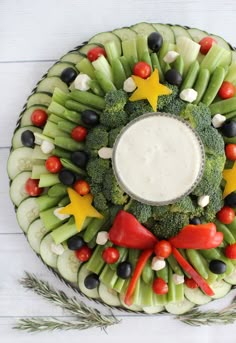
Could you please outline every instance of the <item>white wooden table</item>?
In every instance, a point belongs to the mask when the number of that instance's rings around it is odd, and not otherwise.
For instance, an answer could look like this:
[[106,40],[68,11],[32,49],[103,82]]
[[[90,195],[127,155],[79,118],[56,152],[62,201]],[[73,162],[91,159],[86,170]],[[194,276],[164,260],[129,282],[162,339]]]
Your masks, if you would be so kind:
[[[221,342],[223,338],[228,343],[235,342],[236,330],[236,325],[193,328],[180,323],[169,317],[163,317],[117,314],[122,320],[121,324],[108,330],[108,335],[95,329],[82,332],[61,332],[37,334],[29,334],[13,331],[12,327],[17,318],[25,316],[67,316],[61,310],[49,304],[35,295],[26,291],[19,285],[18,280],[25,271],[33,272],[57,286],[67,290],[47,269],[32,251],[17,224],[14,211],[8,195],[8,180],[6,172],[6,165],[12,133],[18,116],[27,96],[37,81],[53,62],[69,50],[98,32],[104,31],[142,21],[182,24],[200,28],[222,36],[236,46],[235,26],[236,8],[236,2],[232,0],[225,1],[219,0],[128,0],[113,1],[109,0],[42,0],[38,1],[22,0],[0,0],[0,93],[1,97],[0,114],[0,177],[1,181],[0,196],[0,341],[6,343],[15,341],[20,343],[39,342],[43,339],[47,342],[63,342],[67,341],[76,342],[118,342],[131,340],[135,342],[146,340],[158,340],[188,342]],[[229,302],[233,294],[222,302],[218,302],[218,307]]]

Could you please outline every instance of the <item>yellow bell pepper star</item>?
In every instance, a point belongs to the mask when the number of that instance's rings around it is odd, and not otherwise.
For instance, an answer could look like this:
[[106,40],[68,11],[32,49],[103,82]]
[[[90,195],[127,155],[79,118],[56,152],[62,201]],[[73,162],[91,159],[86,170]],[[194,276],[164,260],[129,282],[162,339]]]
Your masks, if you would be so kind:
[[75,221],[78,231],[81,231],[81,229],[86,218],[87,217],[103,218],[103,216],[91,205],[92,203],[93,197],[91,193],[88,194],[84,196],[79,195],[76,191],[71,188],[68,188],[67,190],[70,199],[70,203],[59,211],[60,214],[66,214],[73,215],[75,219]]
[[149,78],[145,79],[142,78],[134,75],[132,75],[132,79],[133,79],[137,87],[137,88],[134,92],[129,99],[130,101],[134,101],[147,99],[150,104],[156,113],[157,109],[158,97],[162,95],[168,95],[172,93],[172,90],[171,90],[167,87],[159,82],[159,76],[158,71],[159,70],[155,69]]
[[232,169],[225,169],[223,172],[223,177],[226,182],[226,183],[223,194],[223,198],[224,198],[236,190],[236,162],[234,162]]

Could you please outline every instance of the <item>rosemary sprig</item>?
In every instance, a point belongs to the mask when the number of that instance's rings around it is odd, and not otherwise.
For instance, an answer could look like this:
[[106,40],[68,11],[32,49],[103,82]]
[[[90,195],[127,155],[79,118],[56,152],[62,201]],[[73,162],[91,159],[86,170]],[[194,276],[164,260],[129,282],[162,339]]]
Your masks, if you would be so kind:
[[62,321],[57,318],[43,319],[35,317],[36,318],[27,318],[19,320],[15,328],[18,329],[30,331],[38,331],[60,329],[77,329],[82,330],[93,327],[98,327],[102,329],[106,329],[109,326],[119,323],[119,320],[110,311],[110,315],[104,315],[98,310],[88,306],[74,297],[68,297],[62,290],[56,290],[49,285],[49,283],[38,279],[34,274],[26,273],[25,277],[20,280],[20,284],[24,287],[31,290],[56,305],[69,312],[75,317],[75,321]]
[[216,324],[231,324],[235,322],[236,318],[236,298],[235,296],[230,305],[223,309],[219,311],[215,311],[211,310],[205,311],[204,312],[197,309],[194,309],[184,314],[176,316],[175,318],[188,325],[195,326],[209,325]]

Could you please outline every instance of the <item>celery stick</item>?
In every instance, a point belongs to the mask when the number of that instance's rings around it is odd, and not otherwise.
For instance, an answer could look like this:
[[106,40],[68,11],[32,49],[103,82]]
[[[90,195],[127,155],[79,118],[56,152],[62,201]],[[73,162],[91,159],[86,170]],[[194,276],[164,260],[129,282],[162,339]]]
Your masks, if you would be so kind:
[[69,134],[63,131],[58,128],[57,124],[50,122],[50,120],[48,120],[43,130],[43,134],[49,137],[54,138],[58,136],[65,137],[69,137]]
[[126,76],[125,71],[122,64],[119,59],[114,59],[111,64],[112,66],[112,70],[114,78],[114,83],[116,88],[119,89],[123,89],[123,85],[125,80],[126,80]]
[[61,120],[61,119],[60,117],[60,121],[58,121],[57,125],[59,130],[63,131],[67,133],[71,134],[72,131],[77,125],[66,120]]
[[65,110],[64,103],[63,101],[63,105],[58,103],[59,102],[53,101],[52,101],[48,108],[48,112],[51,113],[52,113],[60,117],[62,116]]
[[129,63],[126,57],[125,56],[121,56],[119,59],[122,64],[123,67],[126,75],[126,78],[130,77],[132,75],[132,71],[130,67]]
[[82,142],[77,142],[71,138],[69,137],[64,137],[59,136],[55,137],[55,145],[69,151],[73,151],[84,150],[84,143]]
[[58,204],[62,197],[63,196],[53,197],[53,198],[48,196],[47,194],[41,196],[37,198],[36,197],[36,201],[39,207],[39,211],[41,212],[50,208],[53,207]]
[[116,263],[110,264],[110,268],[113,270],[116,270],[119,263],[125,261],[128,255],[128,249],[126,248],[120,247],[116,247],[117,251],[118,250],[120,255],[118,261]]
[[32,174],[31,178],[34,179],[39,179],[41,174],[50,174],[50,172],[46,169],[45,164],[44,162],[42,165],[38,164],[33,164],[32,170]]
[[58,177],[58,174],[41,174],[40,176],[39,187],[49,187],[54,185],[58,183],[60,183],[60,181]]
[[54,123],[57,124],[60,120],[61,122],[61,117],[54,114],[50,114],[50,116],[49,120]]
[[110,268],[109,264],[107,264],[102,271],[99,278],[107,287],[112,289],[114,286],[118,278],[118,276],[116,272],[116,269],[115,271],[111,269]]
[[138,35],[136,39],[136,43],[137,49],[138,58],[141,62],[143,59],[143,57],[144,53],[148,53],[149,55],[149,51],[147,41],[147,36],[142,35]]
[[184,283],[176,285],[175,286],[175,290],[176,302],[180,302],[184,300]]
[[56,87],[53,93],[52,100],[52,101],[57,103],[61,105],[64,105],[65,101],[70,97],[68,93],[65,93],[60,89]]
[[90,78],[94,79],[94,68],[91,62],[86,58],[85,58],[80,61],[80,62],[76,64],[76,68],[82,73],[87,74]]
[[103,97],[105,94],[103,90],[99,84],[98,81],[94,80],[91,80],[89,83],[90,88],[92,92],[96,95]]
[[112,71],[111,67],[106,58],[102,55],[101,55],[98,59],[92,62],[93,67],[98,71],[99,71],[103,72],[110,81],[113,81],[113,79]]
[[214,70],[215,70],[217,66],[219,66],[223,58],[230,53],[231,52],[229,52],[217,44],[213,44],[212,48],[210,49],[203,59],[201,63],[201,68],[207,68],[211,74]]
[[127,60],[131,69],[132,69],[135,61],[138,61],[138,57],[136,45],[136,39],[131,39],[133,40],[128,40],[122,41],[122,45],[123,55]]
[[87,267],[88,270],[94,273],[99,274],[105,264],[105,263],[102,257],[102,253],[104,249],[105,248],[111,246],[112,244],[113,243],[109,242],[104,246],[97,246],[88,262]]
[[112,81],[108,78],[107,77],[105,73],[102,72],[104,71],[98,70],[95,71],[95,76],[98,82],[105,93],[107,93],[113,90],[116,90],[116,88]]
[[104,44],[104,47],[106,51],[107,57],[110,63],[115,59],[119,57],[120,57],[120,52],[117,48],[117,46],[115,42],[113,41],[109,41]]
[[83,112],[85,110],[94,110],[94,107],[88,106],[89,105],[85,105],[74,100],[68,100],[67,102],[66,100],[65,107],[69,110],[71,110],[79,112]]
[[71,98],[74,100],[86,105],[92,106],[99,109],[104,109],[105,105],[105,101],[104,98],[88,92],[76,90],[71,92]]
[[168,302],[176,302],[176,286],[173,280],[173,275],[172,270],[173,269],[169,268],[168,273],[168,292],[167,296]]
[[58,218],[54,215],[54,210],[58,208],[59,207],[55,207],[48,209],[44,211],[40,212],[40,217],[46,229],[50,231],[55,229],[59,226],[61,225],[66,221],[68,221],[68,219],[63,220],[63,221]]
[[140,304],[138,305],[145,306],[153,306],[153,293],[152,286],[149,282],[149,284],[146,284],[141,278],[140,281],[140,292],[141,290]]

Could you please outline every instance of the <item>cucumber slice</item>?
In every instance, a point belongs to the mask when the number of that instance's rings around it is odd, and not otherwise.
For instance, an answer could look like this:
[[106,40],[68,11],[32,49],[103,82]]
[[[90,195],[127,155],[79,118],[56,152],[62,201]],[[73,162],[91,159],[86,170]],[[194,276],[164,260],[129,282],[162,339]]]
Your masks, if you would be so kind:
[[99,47],[103,47],[103,45],[99,44],[87,44],[85,45],[81,48],[79,49],[79,53],[83,55],[83,57],[87,57],[87,53],[92,49],[101,46]]
[[143,310],[143,308],[141,306],[133,304],[129,306],[124,303],[124,295],[122,294],[120,294],[120,297],[121,305],[126,308],[130,310],[130,311],[139,312]]
[[47,234],[42,240],[40,246],[40,254],[43,261],[49,266],[56,269],[57,265],[57,263],[58,255],[57,255],[51,250],[51,246],[54,242],[50,234]]
[[107,288],[103,283],[100,283],[98,290],[99,295],[102,300],[107,304],[111,306],[120,306],[121,304],[119,297],[117,292],[112,289]]
[[234,271],[229,275],[224,277],[224,281],[225,281],[230,284],[232,285],[236,285],[236,269],[234,269]]
[[25,184],[27,180],[31,177],[31,172],[22,172],[15,177],[11,184],[10,189],[10,196],[13,203],[17,206],[25,199],[29,197],[29,195],[25,190]]
[[188,31],[188,30],[183,27],[178,25],[173,25],[175,26],[171,26],[171,30],[172,29],[174,33],[175,40],[177,43],[178,38],[181,37],[186,37],[191,39],[191,37]]
[[195,305],[195,304],[186,299],[183,300],[183,301],[175,303],[170,303],[166,305],[165,304],[165,308],[169,313],[177,315],[183,314],[191,310]]
[[121,54],[121,46],[120,39],[116,35],[111,32],[104,32],[96,35],[91,38],[88,43],[90,44],[91,43],[100,44],[104,45],[106,42],[113,41],[115,42],[117,49],[118,53],[119,51],[119,57]]
[[51,102],[51,96],[45,93],[37,92],[29,97],[27,101],[27,109],[28,109],[33,106],[36,106],[38,108],[42,105],[46,107],[48,107]]
[[175,43],[175,36],[173,30],[171,29],[173,28],[168,25],[154,23],[152,24],[154,28],[154,29],[160,33],[162,35],[163,39],[164,40],[169,42],[170,43]]
[[31,197],[22,201],[17,210],[16,214],[18,223],[24,232],[27,232],[30,225],[33,221],[39,217],[39,208],[37,204],[37,202],[35,198]]
[[81,292],[83,293],[90,298],[94,298],[97,299],[99,298],[98,287],[94,289],[87,289],[84,284],[84,281],[86,277],[90,274],[91,274],[91,272],[87,270],[86,265],[87,267],[87,263],[83,265],[82,266],[79,270],[78,275],[78,284]]
[[184,62],[184,76],[192,63],[196,60],[200,49],[200,45],[195,42],[190,39],[192,38],[184,37],[179,37],[177,43],[177,49],[176,49],[183,58]]
[[186,286],[184,286],[184,293],[186,298],[193,303],[197,305],[201,305],[209,303],[212,300],[211,297],[210,297],[206,295],[198,288],[192,289]]
[[39,128],[34,126],[25,126],[18,129],[17,130],[14,135],[12,139],[12,145],[13,149],[18,149],[16,148],[24,147],[21,140],[21,136],[24,131],[29,130],[33,132],[41,133],[43,131]]
[[[42,109],[42,110],[46,111],[46,107],[44,106],[39,106],[35,105],[30,107],[24,111],[21,118],[20,125],[22,127],[28,126],[32,126],[31,116],[34,110],[38,109]],[[35,126],[34,128],[36,128]],[[37,129],[39,129],[38,127]]]
[[68,87],[60,78],[55,76],[50,76],[52,77],[48,77],[39,82],[38,86],[37,87],[37,92],[44,92],[48,93],[53,94],[55,88],[58,88],[64,92],[67,93],[69,92]]
[[231,51],[231,49],[229,45],[222,37],[216,35],[212,35],[211,33],[210,37],[214,38],[217,42],[217,44],[225,49],[225,50],[230,51]]
[[187,30],[191,37],[195,42],[199,43],[200,40],[209,35],[208,34],[208,33],[204,31],[198,29],[192,28]]
[[132,31],[133,30],[138,34],[145,35],[147,36],[156,31],[153,25],[148,23],[143,22],[141,23],[136,24],[132,26],[131,27]]
[[68,249],[63,252],[63,254],[58,256],[57,263],[57,268],[59,272],[62,276],[64,278],[70,282],[75,283],[77,282],[78,271],[81,264],[81,262],[76,258],[75,253],[74,251]]
[[225,282],[222,280],[218,281],[216,281],[210,285],[215,294],[210,298],[217,299],[224,297],[231,289],[231,285],[229,283]]
[[31,171],[32,169],[32,154],[33,150],[30,148],[24,147],[13,150],[10,154],[7,163],[7,170],[9,178],[13,179],[20,173],[24,171]]
[[137,39],[136,38],[137,35],[136,32],[129,28],[124,27],[126,28],[117,29],[112,32],[113,33],[119,37],[122,41],[127,40]]
[[48,70],[47,77],[51,77],[55,76],[60,77],[61,73],[67,68],[72,68],[76,70],[76,69],[72,63],[64,62],[59,62],[55,64]]
[[159,306],[157,305],[158,306],[153,306],[143,307],[143,311],[148,314],[155,314],[163,311],[164,310],[164,306],[160,305]]
[[78,52],[70,52],[72,53],[68,53],[61,58],[60,61],[63,62],[71,63],[76,65],[76,64],[80,62],[83,58]]
[[40,245],[43,238],[48,231],[44,226],[41,220],[40,219],[36,219],[29,227],[27,234],[27,237],[30,245],[35,252],[39,254],[40,252]]

